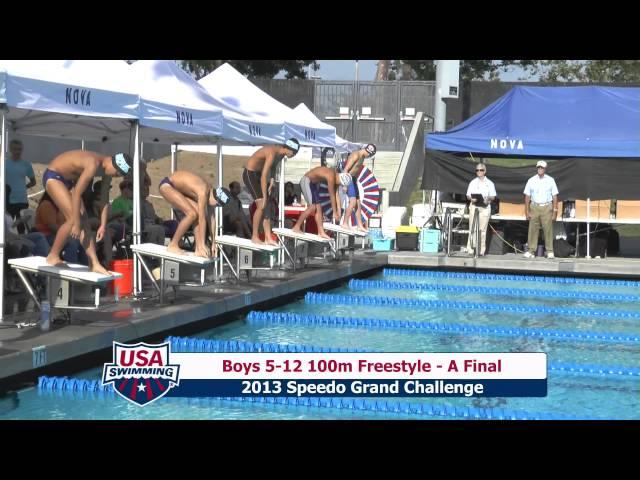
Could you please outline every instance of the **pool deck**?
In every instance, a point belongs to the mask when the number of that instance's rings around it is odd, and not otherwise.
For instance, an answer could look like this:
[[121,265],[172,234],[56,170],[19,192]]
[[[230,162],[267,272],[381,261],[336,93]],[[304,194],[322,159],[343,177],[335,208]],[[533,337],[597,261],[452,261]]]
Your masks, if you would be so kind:
[[459,254],[448,257],[443,253],[431,254],[407,251],[388,252],[388,266],[393,267],[432,268],[458,268],[476,270],[481,270],[519,272],[526,274],[552,274],[570,276],[602,276],[625,279],[640,279],[640,258],[611,257],[600,259],[573,258],[575,257],[549,259],[542,257],[527,259],[521,254],[487,255],[482,257],[474,258],[469,255]]
[[[229,315],[252,307],[261,308],[259,304],[276,301],[282,297],[301,294],[306,290],[334,284],[359,274],[366,274],[382,267],[448,268],[564,275],[612,277],[640,280],[640,259],[622,258],[592,259],[524,259],[520,254],[490,255],[476,259],[466,256],[447,257],[442,254],[424,254],[417,252],[367,252],[356,252],[352,259],[339,262],[312,261],[309,267],[295,272],[279,270],[257,272],[257,277],[250,282],[229,281],[206,287],[181,287],[174,302],[159,306],[157,298],[131,301],[126,299],[97,311],[74,311],[70,323],[52,325],[50,331],[44,332],[38,327],[16,328],[17,322],[36,321],[39,316],[37,312],[16,313],[5,316],[4,322],[0,324],[0,382],[21,375],[31,378],[51,371],[42,369],[80,356],[112,349],[112,341],[129,342],[151,338],[162,339],[168,331],[207,320],[206,329],[229,320]],[[173,301],[173,294],[168,293],[164,299]]]

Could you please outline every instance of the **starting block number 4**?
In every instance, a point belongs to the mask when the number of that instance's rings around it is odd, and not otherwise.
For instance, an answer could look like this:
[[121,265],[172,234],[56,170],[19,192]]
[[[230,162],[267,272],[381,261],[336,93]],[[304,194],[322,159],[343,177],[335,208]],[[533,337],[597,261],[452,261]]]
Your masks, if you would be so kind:
[[252,269],[253,265],[253,251],[251,250],[240,249],[239,253],[240,257],[240,269]]
[[177,285],[179,284],[180,276],[180,264],[177,262],[169,260],[165,260],[164,265],[163,275],[164,283],[170,285],[174,284]]
[[52,299],[51,297],[52,302],[51,302],[54,307],[64,307],[69,306],[70,302],[70,286],[68,281],[55,278],[57,279],[51,279],[51,284],[50,284]]

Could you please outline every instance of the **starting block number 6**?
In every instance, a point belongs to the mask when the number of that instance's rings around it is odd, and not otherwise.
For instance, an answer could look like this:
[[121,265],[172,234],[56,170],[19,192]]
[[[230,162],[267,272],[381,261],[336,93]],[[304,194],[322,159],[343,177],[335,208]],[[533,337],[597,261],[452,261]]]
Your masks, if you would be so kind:
[[240,269],[251,269],[253,266],[253,251],[244,249],[240,249],[239,256],[240,254]]

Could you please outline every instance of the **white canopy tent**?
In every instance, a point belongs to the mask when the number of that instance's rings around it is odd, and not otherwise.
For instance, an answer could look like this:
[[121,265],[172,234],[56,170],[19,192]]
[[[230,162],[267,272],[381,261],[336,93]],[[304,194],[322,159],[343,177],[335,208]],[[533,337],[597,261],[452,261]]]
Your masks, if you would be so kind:
[[[276,143],[283,143],[286,139],[294,137],[304,146],[318,147],[335,145],[335,127],[321,122],[317,119],[313,120],[305,117],[272,97],[255,85],[229,64],[225,63],[199,81],[213,95],[224,103],[225,107],[259,122],[279,122],[283,124],[284,128]],[[280,181],[280,222],[283,226],[284,216],[284,182]],[[280,177],[284,178],[285,162],[281,162]],[[222,162],[219,156],[219,162],[220,182],[222,182]]]
[[[334,141],[336,151],[344,153],[349,153],[355,150],[361,149],[364,145],[357,143],[351,142],[340,137],[336,133]],[[301,117],[306,119],[310,122],[316,122],[323,125],[329,125],[319,120],[315,115],[304,103],[299,103],[294,109]],[[319,154],[314,148],[314,156],[319,156]],[[326,145],[330,147],[334,145]]]
[[[14,133],[90,140],[105,141],[113,137],[129,138],[131,123],[137,120],[138,96],[126,64],[120,61],[88,61],[51,60],[47,61],[0,61],[1,150],[0,155],[0,212],[5,213],[5,186],[4,165],[9,135]],[[4,218],[0,224],[0,321],[4,314]]]
[[[215,100],[218,107],[222,109],[224,117],[224,131],[225,145],[233,145],[238,144],[251,145],[282,144],[287,139],[285,129],[285,119],[280,111],[266,108],[256,96],[256,87],[226,62],[213,72],[198,81],[208,91]],[[217,148],[218,156],[218,185],[223,187],[223,151],[221,143]],[[218,223],[219,234],[222,234],[222,222]]]
[[146,142],[206,144],[216,143],[223,133],[223,114],[207,91],[173,61],[159,60],[140,60],[129,66],[132,77],[139,87],[140,95],[140,113],[141,139]]
[[[140,95],[140,128],[136,130],[136,145],[134,163],[134,219],[133,232],[135,245],[140,243],[141,221],[139,158],[138,147],[140,141],[148,141],[175,144],[183,143],[196,144],[208,144],[217,143],[223,134],[223,111],[217,107],[213,98],[189,75],[174,62],[165,60],[142,60],[134,63],[129,67],[135,82],[139,85]],[[141,285],[140,269],[134,261],[134,292],[139,293]]]
[[137,120],[138,95],[125,62],[119,61],[85,61],[63,60],[27,61],[0,61],[0,103],[7,106],[6,116],[11,133],[102,141],[118,136],[128,138],[132,120]]
[[[281,144],[288,138],[294,137],[298,139],[301,145],[310,146],[333,146],[335,142],[335,128],[316,119],[311,121],[267,94],[255,85],[229,64],[225,63],[199,81],[206,89],[222,103],[227,110],[233,111],[251,119],[255,122],[277,123],[284,124],[284,129],[276,139]],[[273,135],[269,135],[269,142],[273,141]]]
[[[270,110],[255,100],[255,86],[228,64],[224,64],[213,72],[197,82],[214,98],[216,106],[223,111],[224,121],[224,137],[227,144],[235,142],[253,145],[276,144],[285,143],[285,118],[277,111]],[[238,76],[243,79],[238,81]]]

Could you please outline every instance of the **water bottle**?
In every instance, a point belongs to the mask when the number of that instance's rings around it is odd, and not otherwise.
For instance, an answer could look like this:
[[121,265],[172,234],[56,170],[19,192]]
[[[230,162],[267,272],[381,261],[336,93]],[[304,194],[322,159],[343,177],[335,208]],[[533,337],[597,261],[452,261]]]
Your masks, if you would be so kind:
[[42,331],[49,331],[50,327],[50,315],[51,307],[49,301],[41,301],[41,307],[40,326]]

